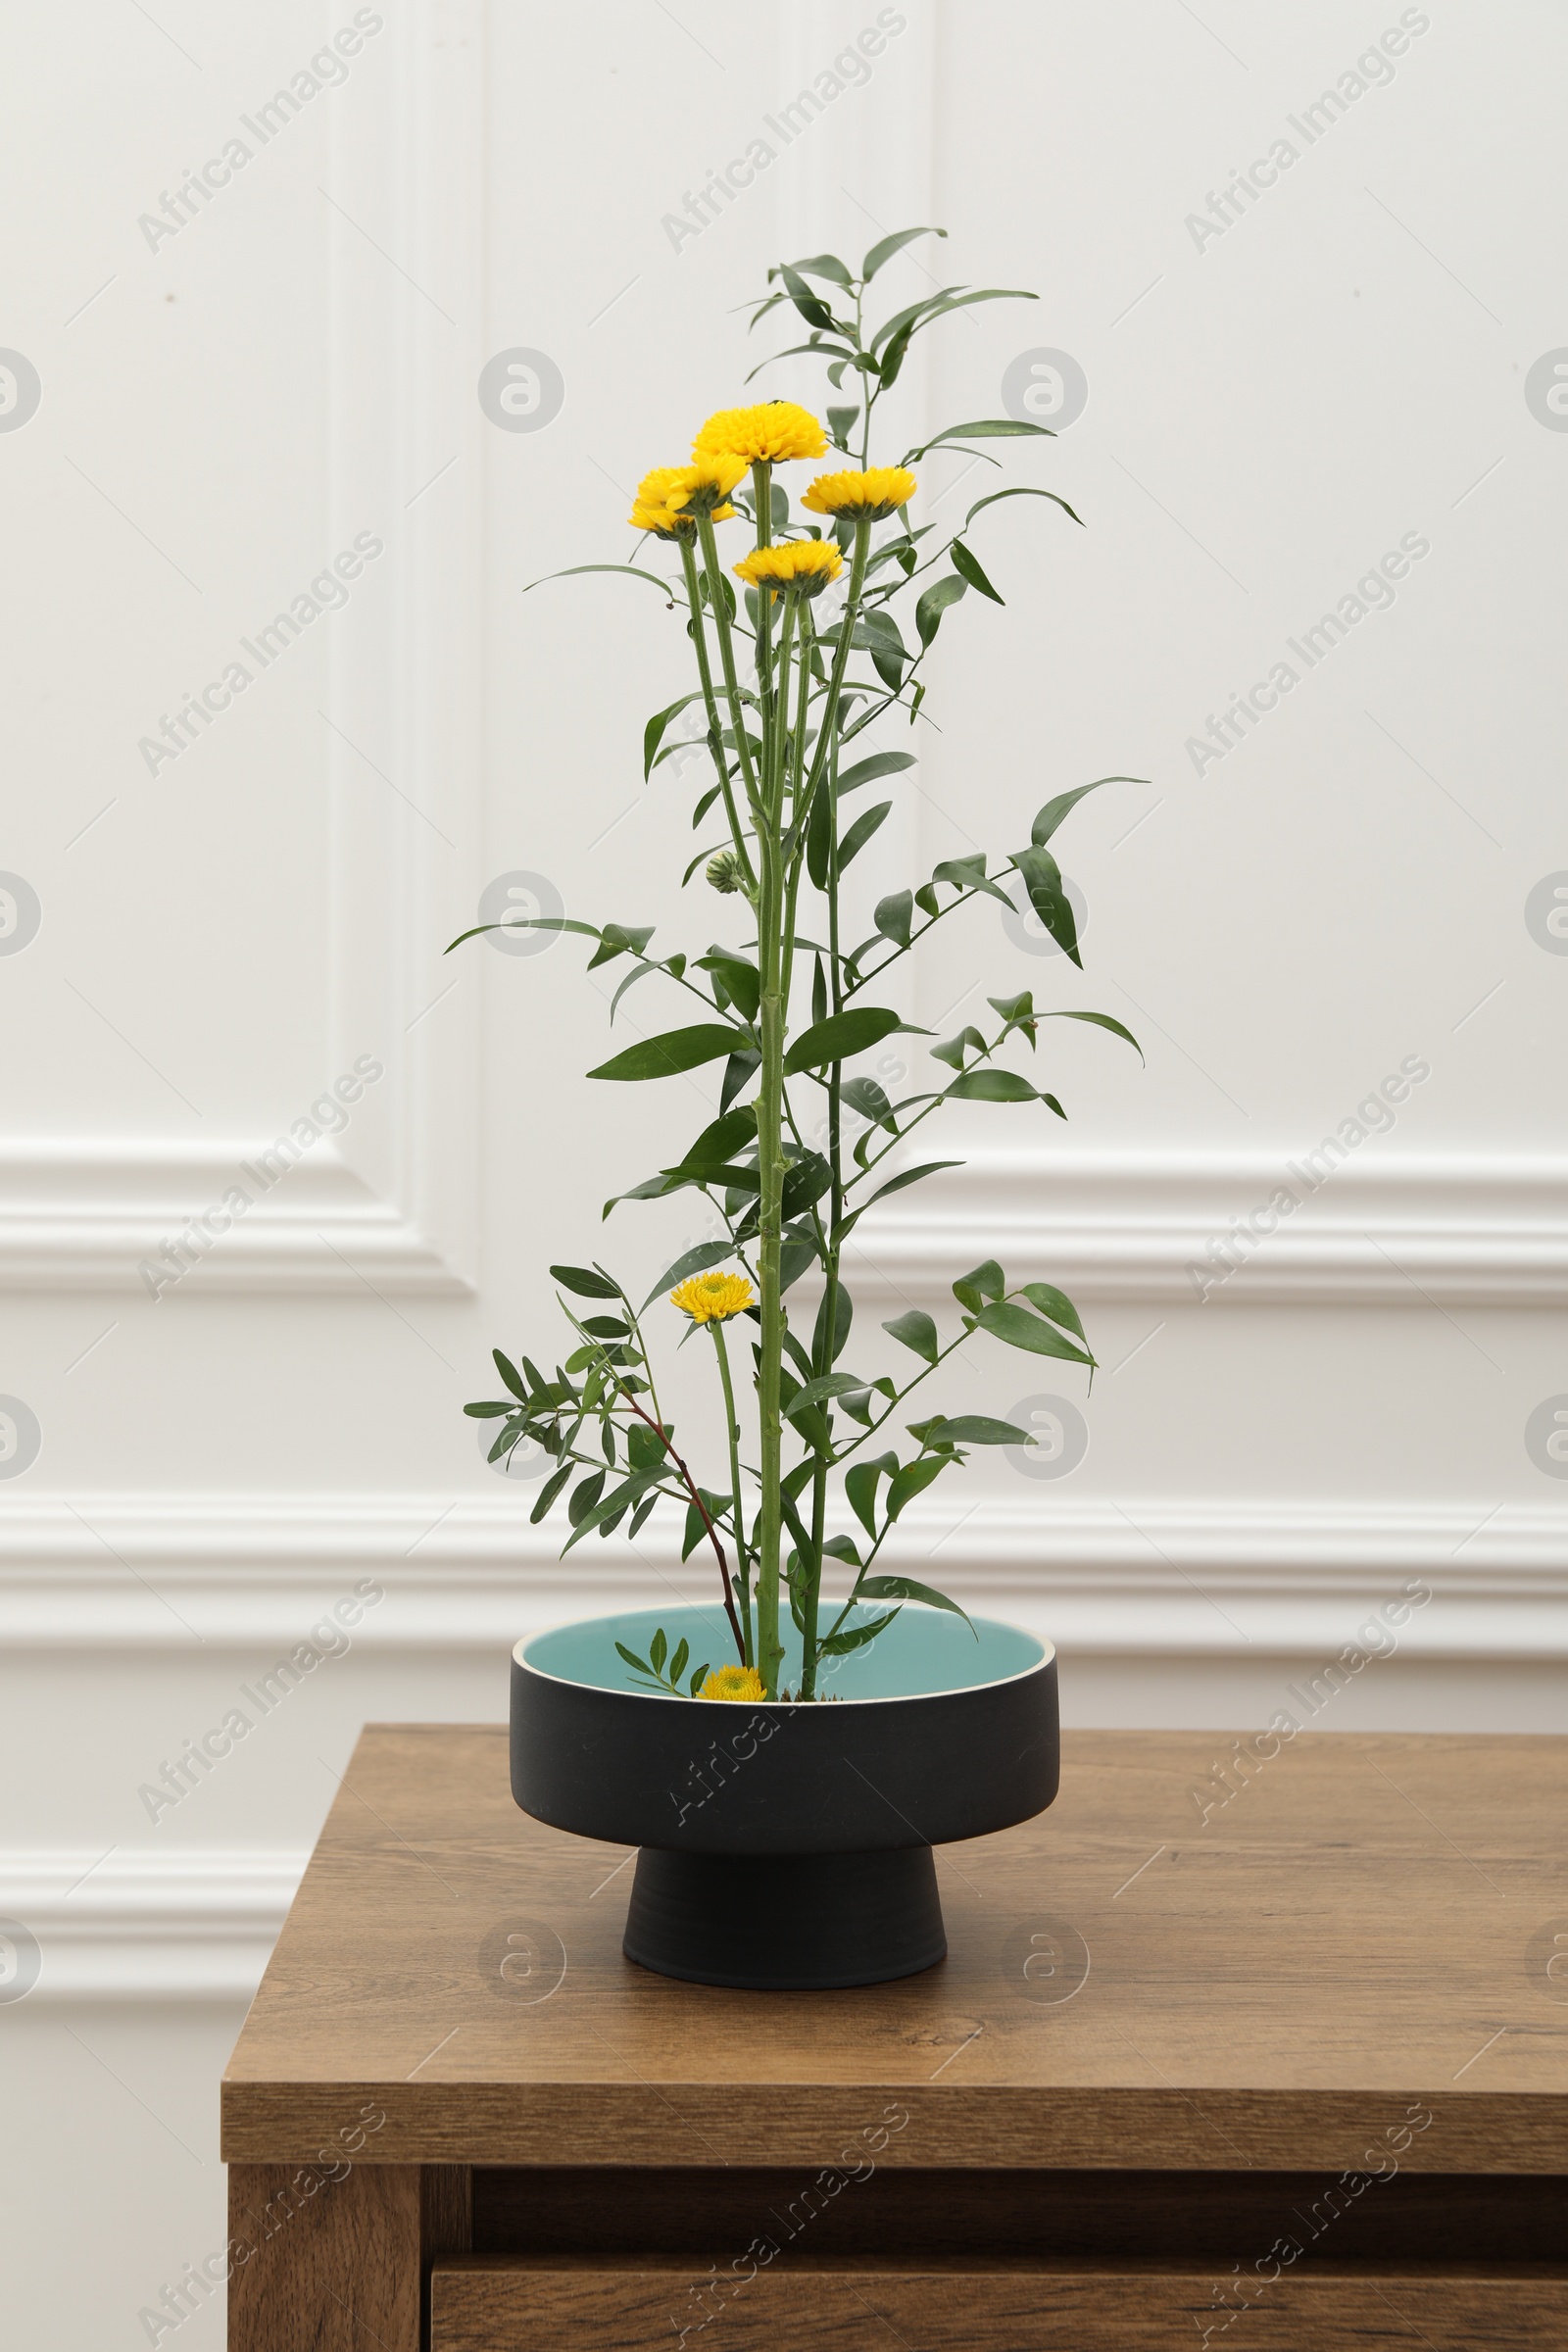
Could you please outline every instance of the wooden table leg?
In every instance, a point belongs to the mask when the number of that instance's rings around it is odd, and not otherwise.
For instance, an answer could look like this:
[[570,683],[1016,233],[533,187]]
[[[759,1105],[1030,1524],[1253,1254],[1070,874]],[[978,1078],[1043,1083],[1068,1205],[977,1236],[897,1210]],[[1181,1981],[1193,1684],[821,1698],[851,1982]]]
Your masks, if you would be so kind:
[[469,2238],[467,2168],[356,2164],[348,2166],[236,2164],[229,2167],[229,2352],[363,2352],[378,2343],[385,2352],[422,2352],[423,2272],[432,2257],[466,2251]]

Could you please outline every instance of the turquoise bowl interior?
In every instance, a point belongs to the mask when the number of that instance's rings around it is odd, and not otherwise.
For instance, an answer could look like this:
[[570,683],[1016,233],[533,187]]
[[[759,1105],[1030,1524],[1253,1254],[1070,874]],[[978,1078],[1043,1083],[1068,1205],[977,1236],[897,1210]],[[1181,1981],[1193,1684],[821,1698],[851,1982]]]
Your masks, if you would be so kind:
[[[974,1632],[959,1618],[916,1604],[906,1604],[892,1625],[865,1648],[821,1662],[818,1692],[847,1702],[931,1695],[1005,1682],[1038,1669],[1052,1654],[1048,1644],[1014,1626],[981,1617],[973,1619]],[[613,1645],[618,1641],[645,1659],[656,1629],[662,1627],[672,1652],[684,1637],[691,1649],[685,1681],[698,1666],[735,1662],[734,1639],[721,1604],[640,1610],[576,1622],[530,1637],[516,1645],[515,1657],[530,1670],[580,1686],[645,1696]],[[781,1680],[791,1688],[801,1670],[801,1642],[791,1621],[784,1628],[786,1658]],[[858,1610],[850,1625],[882,1612]]]

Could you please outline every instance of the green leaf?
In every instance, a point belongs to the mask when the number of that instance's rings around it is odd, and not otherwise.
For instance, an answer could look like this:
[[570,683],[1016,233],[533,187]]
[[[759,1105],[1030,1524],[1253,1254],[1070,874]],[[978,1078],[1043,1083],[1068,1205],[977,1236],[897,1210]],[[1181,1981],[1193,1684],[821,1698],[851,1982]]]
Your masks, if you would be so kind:
[[900,373],[916,326],[912,320],[905,324],[894,333],[882,353],[877,368],[880,378],[880,389],[885,391],[893,385]]
[[525,1401],[528,1395],[527,1387],[510,1361],[499,1349],[492,1349],[493,1358],[503,1381],[514,1396]]
[[997,1301],[985,1306],[977,1318],[980,1327],[1010,1346],[1037,1354],[1058,1357],[1088,1365],[1094,1363],[1092,1356],[1063,1338],[1059,1332],[1038,1316],[1011,1301]]
[[562,1557],[604,1521],[622,1513],[664,1475],[662,1467],[653,1467],[640,1472],[615,1489],[581,1519],[564,1549]]
[[750,1105],[726,1113],[704,1130],[685,1154],[680,1164],[684,1167],[707,1167],[726,1162],[755,1137],[757,1130],[756,1111]]
[[961,1304],[978,1317],[985,1299],[1000,1299],[1005,1291],[1005,1276],[997,1261],[983,1261],[980,1265],[954,1283],[953,1290]]
[[973,521],[975,516],[987,506],[1014,496],[1032,496],[1045,498],[1057,505],[1082,528],[1081,519],[1065,501],[1055,494],[1033,486],[1020,485],[991,493],[977,501],[970,509],[965,518],[965,530]]
[[986,857],[983,852],[958,858],[943,860],[933,870],[933,882],[944,881],[962,891],[982,891],[998,899],[1011,910],[1014,903],[1000,886],[985,876]]
[[874,919],[876,930],[905,950],[910,946],[913,908],[913,893],[906,890],[887,896],[876,905]]
[[1150,780],[1123,776],[1112,776],[1100,779],[1056,797],[1045,805],[1035,818],[1032,829],[1032,843],[1043,848],[1074,806],[1091,792],[1109,782],[1128,781],[1147,785]]
[[566,917],[541,917],[531,918],[509,916],[505,921],[474,926],[461,934],[450,943],[444,954],[449,954],[468,939],[499,929],[516,930],[535,928],[558,932],[573,933],[599,940],[602,936],[599,927]]
[[743,1048],[731,1054],[726,1064],[720,1092],[720,1109],[727,1109],[734,1098],[746,1085],[760,1065],[761,1054],[753,1049]]
[[607,1473],[603,1468],[589,1473],[574,1491],[568,1505],[568,1518],[574,1527],[578,1525],[598,1500],[604,1489]]
[[779,272],[797,310],[809,325],[819,330],[832,331],[836,322],[828,306],[814,294],[796,270],[787,264],[781,265]]
[[654,714],[647,722],[644,733],[644,778],[647,782],[665,730],[671,720],[693,702],[702,699],[700,690],[679,698],[664,710]]
[[1059,1008],[1040,1015],[1044,1018],[1064,1017],[1086,1022],[1102,1027],[1131,1045],[1143,1059],[1141,1047],[1131,1032],[1112,1016],[1092,1011],[1073,1008]]
[[845,1495],[873,1543],[876,1537],[875,1514],[875,1492],[880,1476],[896,1474],[899,1465],[895,1453],[885,1452],[881,1457],[856,1464],[845,1474]]
[[550,1476],[536,1500],[530,1515],[530,1524],[540,1524],[547,1515],[554,1502],[571,1474],[574,1464],[568,1460]]
[[[901,338],[906,344],[914,331],[955,310],[992,299],[1039,299],[1033,292],[1015,289],[985,289],[966,291],[960,286],[949,286],[895,315],[881,325],[873,339],[871,350],[876,353]],[[938,438],[972,432],[973,427],[954,427]],[[888,381],[885,359],[883,368],[884,381]]]
[[591,1270],[561,1265],[552,1265],[549,1270],[553,1279],[564,1288],[577,1296],[592,1298],[618,1298],[622,1296],[617,1286],[600,1273]]
[[659,1199],[680,1188],[683,1180],[679,1174],[674,1175],[662,1170],[659,1175],[641,1182],[621,1195],[612,1197],[605,1202],[601,1218],[607,1218],[614,1206],[626,1200]]
[[824,1637],[818,1643],[819,1655],[843,1655],[862,1646],[874,1639],[892,1623],[899,1612],[895,1610],[859,1625],[849,1627],[837,1634]]
[[641,1658],[617,1640],[613,1642],[615,1649],[625,1662],[643,1675],[651,1677],[653,1671],[648,1661]]
[[983,1445],[1011,1446],[1028,1443],[1032,1434],[1001,1419],[983,1416],[962,1416],[953,1419],[943,1419],[938,1426],[938,1434],[943,1445],[971,1446]]
[[835,816],[834,804],[828,792],[819,789],[812,803],[808,823],[807,858],[808,870],[813,886],[820,891],[826,891]]
[[900,1470],[891,1483],[887,1499],[887,1512],[889,1520],[897,1520],[907,1503],[935,1480],[954,1457],[950,1455],[938,1454],[923,1456]]
[[842,1284],[836,1290],[835,1325],[830,1348],[826,1327],[827,1293],[824,1289],[813,1330],[812,1360],[820,1359],[825,1349],[829,1364],[836,1362],[846,1346],[854,1315],[853,1299]]
[[951,545],[949,554],[956,570],[972,586],[1000,606],[1004,606],[1005,601],[995,588],[977,560],[961,539],[956,539]]
[[801,1412],[842,1395],[862,1389],[867,1385],[861,1377],[830,1372],[815,1378],[798,1388],[785,1409],[787,1418],[796,1419]]
[[841,1101],[864,1118],[895,1134],[897,1129],[888,1096],[876,1081],[868,1077],[859,1076],[845,1080],[841,1089]]
[[956,1160],[920,1164],[903,1171],[886,1182],[862,1203],[857,1215],[862,1214],[873,1203],[898,1191],[920,1181],[931,1174],[965,1163]]
[[678,584],[659,575],[653,574],[631,565],[612,564],[589,564],[570,567],[527,584],[522,593],[529,593],[536,587],[561,578],[598,572],[622,573],[648,581],[672,601],[685,601],[677,596]]
[[882,238],[867,251],[861,266],[861,281],[868,283],[886,263],[910,242],[929,234],[945,239],[949,233],[941,227],[913,227],[890,234]]
[[1038,1099],[1038,1090],[1019,1074],[1000,1068],[971,1069],[960,1076],[946,1090],[946,1099],[998,1102],[1018,1102]]
[[905,766],[918,766],[913,751],[874,751],[868,760],[856,760],[856,764],[847,767],[839,778],[839,795],[856,792],[864,783],[877,783],[878,776],[895,776]]
[[930,1364],[935,1364],[939,1351],[939,1340],[937,1328],[931,1316],[922,1310],[910,1309],[896,1319],[884,1323],[883,1327],[888,1333]]
[[912,1579],[894,1574],[878,1574],[862,1580],[858,1587],[858,1594],[875,1599],[912,1600],[958,1615],[978,1639],[978,1634],[964,1611],[955,1602],[935,1590]]
[[1065,1295],[1054,1286],[1035,1282],[1020,1286],[1020,1294],[1043,1314],[1074,1333],[1087,1348],[1089,1343],[1077,1311]]
[[879,828],[890,812],[893,806],[892,802],[883,802],[862,812],[849,829],[840,843],[837,863],[841,874],[848,864]]
[[[661,963],[652,961],[639,961],[619,983],[612,1000],[610,1017],[612,1024],[619,1004],[624,995],[643,978],[666,968]],[[684,968],[684,958],[671,958],[672,963]],[[595,957],[592,962],[598,962],[603,957]]]
[[1074,912],[1062,887],[1060,870],[1050,851],[1037,844],[1013,857],[1012,862],[1024,880],[1032,906],[1042,924],[1068,956],[1081,968]]
[[602,927],[600,947],[590,959],[587,969],[592,970],[627,952],[641,956],[653,934],[655,926],[626,926],[612,922]]
[[492,1418],[512,1412],[515,1408],[504,1400],[498,1401],[483,1401],[467,1403],[463,1408],[466,1416],[477,1418]]
[[688,1642],[683,1636],[670,1657],[668,1669],[668,1680],[672,1685],[679,1681],[688,1663],[690,1654]]
[[677,1074],[733,1054],[737,1032],[730,1024],[698,1024],[643,1040],[586,1074],[591,1078],[625,1081],[650,1080]]
[[895,694],[900,692],[909,657],[905,649],[885,633],[879,633],[870,639],[873,665],[884,683]]
[[799,1216],[813,1204],[832,1185],[831,1165],[821,1153],[810,1152],[792,1163],[787,1170],[782,1191],[782,1213],[786,1220]]
[[888,1008],[867,1006],[835,1014],[808,1027],[793,1044],[784,1061],[785,1075],[794,1075],[850,1057],[870,1048],[903,1026],[900,1016]]
[[724,989],[747,1021],[755,1021],[760,1006],[760,981],[756,963],[736,951],[715,946],[696,961],[696,968],[708,971],[723,982]]
[[780,1252],[780,1290],[782,1295],[815,1262],[818,1254],[814,1242],[789,1241],[782,1245]]
[[848,406],[829,405],[825,411],[830,440],[842,450],[847,450],[849,430],[859,414],[859,404]]
[[[930,449],[951,441],[969,441],[994,437],[1016,437],[1027,436],[1055,437],[1051,428],[1008,418],[975,420],[944,429],[925,443],[906,453],[906,464],[926,454]],[[985,299],[983,296],[972,296],[969,300]],[[1020,298],[1037,299],[1031,295]]]
[[689,1691],[693,1699],[697,1697],[710,1671],[710,1663],[706,1662],[692,1672],[689,1682]]
[[941,1060],[956,1070],[961,1070],[967,1052],[971,1050],[983,1053],[985,1049],[985,1040],[981,1032],[971,1024],[954,1037],[930,1049],[931,1057]]
[[662,1435],[640,1422],[635,1422],[627,1430],[628,1467],[636,1472],[662,1463],[667,1450],[665,1441],[672,1433],[672,1426],[665,1429]]
[[691,1275],[708,1270],[725,1258],[734,1255],[733,1244],[726,1241],[700,1245],[687,1251],[670,1267],[654,1287],[639,1312],[645,1312],[654,1302]]
[[916,606],[916,629],[923,646],[929,646],[937,634],[943,612],[967,593],[968,582],[956,573],[952,573],[936,582],[921,595]]
[[846,265],[834,255],[822,254],[793,263],[792,268],[801,273],[821,276],[847,288],[853,286],[854,281]]
[[[790,1533],[803,1557],[809,1556],[812,1548],[810,1540],[800,1514],[795,1496],[790,1490],[790,1482],[781,1483],[780,1494],[781,1510]],[[800,1465],[809,1478],[811,1466],[808,1461]]]
[[667,1643],[663,1629],[657,1629],[650,1645],[650,1662],[656,1674],[662,1674],[667,1652]]

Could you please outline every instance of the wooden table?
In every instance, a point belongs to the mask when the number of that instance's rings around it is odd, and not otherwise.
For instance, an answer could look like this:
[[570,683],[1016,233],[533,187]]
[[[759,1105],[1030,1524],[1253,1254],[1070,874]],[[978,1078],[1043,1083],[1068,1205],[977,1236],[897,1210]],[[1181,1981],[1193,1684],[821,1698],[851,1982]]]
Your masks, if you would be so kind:
[[646,1975],[620,1954],[630,1856],[537,1826],[512,1804],[503,1728],[378,1727],[365,1732],[234,2054],[221,2099],[231,2204],[230,2346],[237,2352],[584,2352],[584,2347],[912,2347],[914,2352],[1131,2352],[1224,2343],[1245,2352],[1339,2352],[1371,2344],[1466,2352],[1568,2345],[1568,1739],[1305,1735],[1264,1756],[1201,1734],[1068,1734],[1058,1804],[1029,1826],[938,1854],[952,1952],[942,1968],[887,1986],[822,1994],[744,1994]]

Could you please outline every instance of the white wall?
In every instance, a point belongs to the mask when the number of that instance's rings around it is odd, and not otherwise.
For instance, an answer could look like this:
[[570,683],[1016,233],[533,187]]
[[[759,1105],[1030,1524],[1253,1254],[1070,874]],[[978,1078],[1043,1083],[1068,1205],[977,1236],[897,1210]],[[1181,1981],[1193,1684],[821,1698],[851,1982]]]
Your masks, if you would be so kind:
[[[99,6],[10,26],[17,121],[0,161],[16,239],[3,340],[38,370],[38,413],[1,441],[10,668],[0,865],[37,894],[37,936],[0,960],[9,1110],[0,1151],[1,1389],[37,1416],[37,1458],[0,1486],[0,1617],[7,1635],[0,1910],[38,1939],[41,1980],[0,2016],[17,2332],[75,2352],[146,2342],[137,2311],[222,2239],[216,2076],[361,1721],[501,1716],[513,1637],[681,1578],[667,1534],[555,1559],[461,1417],[496,1344],[549,1346],[546,1259],[605,1250],[650,1282],[691,1229],[690,1203],[597,1215],[690,1127],[684,1088],[628,1106],[580,1082],[605,1034],[579,953],[440,955],[494,876],[526,868],[588,916],[660,921],[670,944],[728,935],[727,907],[672,888],[689,844],[679,784],[640,786],[641,721],[687,685],[674,620],[634,582],[525,583],[567,563],[621,558],[628,492],[743,384],[742,304],[770,261],[934,220],[952,232],[888,269],[890,304],[952,280],[1039,288],[949,321],[900,400],[908,431],[996,411],[1010,362],[1064,350],[1088,376],[1084,414],[1005,471],[1067,495],[1088,528],[1018,501],[976,526],[1006,612],[968,601],[944,629],[917,782],[864,862],[868,897],[971,845],[1011,849],[1050,793],[1124,770],[1060,838],[1089,913],[1083,979],[975,916],[924,969],[910,1016],[956,1026],[968,999],[1021,986],[1126,1019],[1149,1059],[1065,1024],[1049,1061],[1071,1125],[974,1110],[968,1173],[904,1197],[866,1237],[854,1284],[864,1330],[987,1253],[1074,1293],[1102,1357],[1085,1460],[1056,1482],[987,1463],[909,1523],[909,1559],[1059,1641],[1069,1721],[1253,1728],[1411,1579],[1433,1594],[1321,1719],[1334,1728],[1561,1728],[1567,1496],[1526,1423],[1567,1385],[1561,953],[1536,907],[1564,848],[1551,653],[1565,443],[1530,370],[1568,337],[1553,162],[1564,33],[1545,6],[1445,8],[1311,145],[1290,125],[1401,13],[1148,0],[1112,11],[907,0],[873,71],[787,146],[764,124],[878,17],[871,4],[481,9],[475,0],[378,0],[379,31],[175,236],[137,225],[354,15],[287,0],[242,24],[208,0]],[[353,1637],[180,1803],[151,1821],[138,1789],[363,1579],[384,1592]],[[154,1301],[136,1271],[362,1055],[382,1069],[349,1118]],[[1346,1166],[1200,1303],[1189,1268],[1409,1055],[1430,1072]],[[474,394],[485,362],[521,346],[557,364],[565,402],[542,431],[497,430]],[[266,672],[239,648],[363,532],[383,550]],[[1431,550],[1312,670],[1285,649],[1410,532]],[[254,675],[197,741],[151,773],[138,742],[237,657]],[[1281,659],[1300,679],[1244,742],[1196,766],[1190,739]],[[683,236],[664,218],[758,136],[781,152],[721,217]],[[1298,158],[1222,235],[1187,219],[1281,135]],[[946,1394],[994,1410],[1067,1385],[979,1351]],[[933,457],[923,495],[942,521],[1002,476]],[[221,2341],[216,2307],[177,2331],[193,2348]],[[664,1024],[644,991],[624,1033]]]

